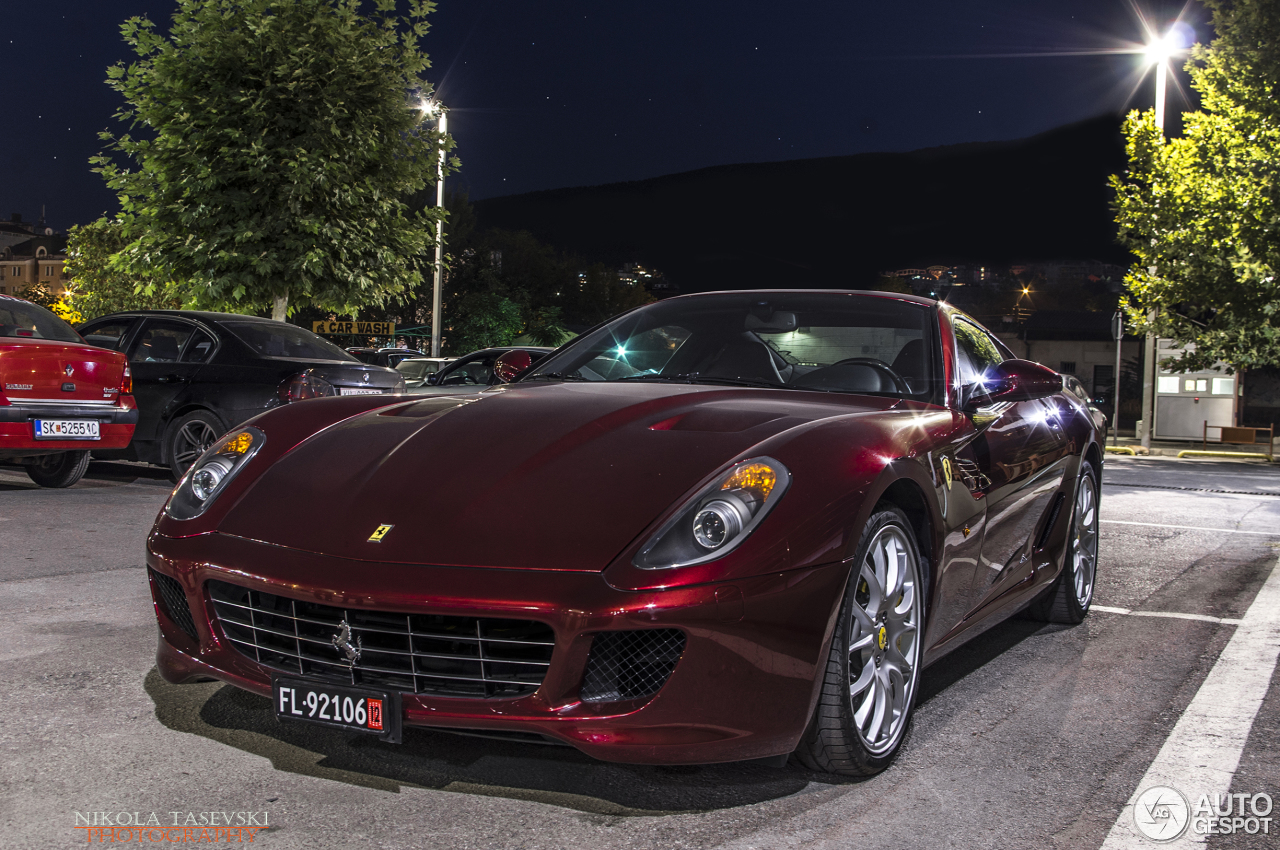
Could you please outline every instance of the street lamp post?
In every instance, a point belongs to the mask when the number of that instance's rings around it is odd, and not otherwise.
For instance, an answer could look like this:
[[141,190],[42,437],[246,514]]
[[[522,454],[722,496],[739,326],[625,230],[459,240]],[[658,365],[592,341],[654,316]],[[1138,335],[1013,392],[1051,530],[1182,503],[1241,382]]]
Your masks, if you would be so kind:
[[[1155,118],[1158,129],[1164,134],[1167,81],[1170,72],[1169,61],[1178,52],[1178,48],[1172,43],[1170,34],[1163,37],[1152,40],[1145,50],[1148,64],[1154,66],[1156,79],[1155,94]],[[1144,359],[1142,389],[1142,421],[1141,446],[1150,448],[1154,422],[1155,383],[1156,365],[1155,361],[1157,345],[1155,335],[1148,330],[1144,338],[1143,353]],[[1148,312],[1148,322],[1154,322],[1157,309],[1151,308]],[[1153,266],[1147,270],[1153,276],[1157,273],[1157,268]],[[1119,376],[1117,367],[1117,388]]]
[[419,108],[427,115],[436,117],[438,130],[440,134],[440,148],[437,172],[437,210],[441,217],[437,219],[431,323],[431,336],[430,357],[440,357],[442,324],[440,319],[442,291],[444,221],[443,217],[444,197],[444,164],[446,151],[447,127],[447,112],[441,103],[433,100],[424,102]]

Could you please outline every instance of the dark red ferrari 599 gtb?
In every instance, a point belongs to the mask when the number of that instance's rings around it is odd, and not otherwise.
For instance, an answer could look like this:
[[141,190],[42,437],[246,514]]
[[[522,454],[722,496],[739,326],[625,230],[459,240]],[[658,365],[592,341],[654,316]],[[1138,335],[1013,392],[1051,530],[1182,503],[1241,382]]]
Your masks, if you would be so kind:
[[352,397],[282,407],[261,415],[217,441],[180,480],[147,541],[147,560],[160,628],[158,668],[171,683],[215,678],[271,698],[277,716],[399,739],[403,725],[548,736],[604,760],[641,763],[707,763],[794,755],[809,767],[851,775],[884,770],[902,744],[923,668],[996,623],[1024,609],[1056,622],[1077,623],[1088,612],[1095,578],[1102,423],[1052,369],[1017,359],[982,327],[943,302],[859,291],[712,292],[667,300],[616,317],[529,367],[514,354],[500,367],[514,381],[471,394],[424,398]]

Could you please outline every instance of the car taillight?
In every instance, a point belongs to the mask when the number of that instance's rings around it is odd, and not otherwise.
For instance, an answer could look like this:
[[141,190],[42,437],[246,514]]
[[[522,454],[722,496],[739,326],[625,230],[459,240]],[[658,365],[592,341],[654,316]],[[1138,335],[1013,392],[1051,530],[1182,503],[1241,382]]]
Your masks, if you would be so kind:
[[132,394],[132,378],[130,369],[128,365],[125,365],[119,391],[121,395]]
[[281,401],[285,403],[314,398],[333,396],[337,395],[335,388],[327,381],[312,374],[308,370],[293,376],[282,383],[278,389],[278,395]]

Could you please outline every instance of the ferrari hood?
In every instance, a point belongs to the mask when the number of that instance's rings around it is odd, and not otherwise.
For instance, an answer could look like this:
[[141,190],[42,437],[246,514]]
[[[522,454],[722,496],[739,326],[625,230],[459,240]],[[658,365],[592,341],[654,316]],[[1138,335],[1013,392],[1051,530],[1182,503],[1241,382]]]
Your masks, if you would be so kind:
[[702,479],[763,440],[808,421],[892,406],[892,400],[681,385],[552,383],[511,386],[463,397],[435,397],[357,416],[313,435],[266,470],[222,521],[219,531],[292,548],[352,559],[439,565],[601,571],[640,533]]

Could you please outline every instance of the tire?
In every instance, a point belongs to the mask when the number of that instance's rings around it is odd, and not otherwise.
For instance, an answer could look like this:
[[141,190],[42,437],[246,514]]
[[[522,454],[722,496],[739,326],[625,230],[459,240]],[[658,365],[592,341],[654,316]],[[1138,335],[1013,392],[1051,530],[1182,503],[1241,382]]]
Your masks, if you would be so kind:
[[222,435],[225,429],[217,417],[208,411],[198,410],[187,413],[174,421],[166,431],[162,456],[169,466],[174,481],[178,481],[194,461]]
[[86,472],[90,459],[90,451],[66,451],[34,458],[32,463],[25,465],[26,472],[33,482],[43,487],[54,488],[67,488],[79,481]]
[[1075,491],[1062,572],[1050,589],[1031,605],[1028,611],[1034,618],[1050,622],[1075,625],[1082,622],[1089,610],[1095,585],[1099,538],[1098,532],[1099,514],[1099,503],[1097,481],[1092,465],[1087,461],[1082,461],[1080,474]]
[[[815,713],[794,754],[809,769],[851,776],[872,776],[890,766],[906,739],[920,679],[926,589],[921,559],[909,521],[897,507],[881,504],[867,522],[860,540],[851,577],[843,597]],[[879,589],[889,584],[888,595]]]

